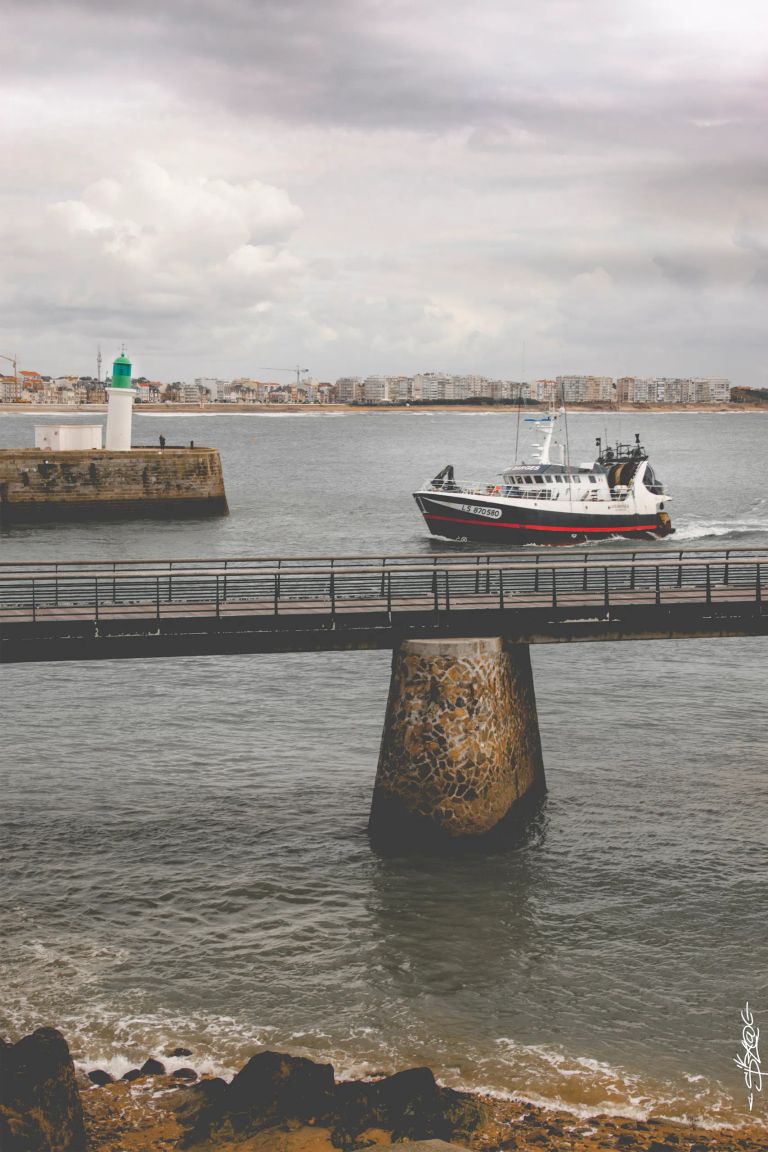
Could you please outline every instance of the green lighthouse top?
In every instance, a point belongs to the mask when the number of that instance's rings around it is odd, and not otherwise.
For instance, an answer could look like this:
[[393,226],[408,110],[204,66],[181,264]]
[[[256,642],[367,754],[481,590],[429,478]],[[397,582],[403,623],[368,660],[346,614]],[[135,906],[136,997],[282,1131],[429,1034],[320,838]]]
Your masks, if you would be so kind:
[[112,387],[119,387],[130,388],[132,381],[132,365],[123,348],[120,355],[116,358],[113,364],[112,377]]

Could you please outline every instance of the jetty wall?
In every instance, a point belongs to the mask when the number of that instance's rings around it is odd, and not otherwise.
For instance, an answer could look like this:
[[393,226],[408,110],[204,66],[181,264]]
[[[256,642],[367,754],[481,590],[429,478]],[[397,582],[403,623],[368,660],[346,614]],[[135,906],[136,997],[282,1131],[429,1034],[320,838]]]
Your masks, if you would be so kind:
[[228,514],[220,456],[217,450],[204,447],[139,447],[126,451],[95,450],[55,451],[36,449],[0,449],[0,523],[54,520],[77,520],[150,517],[165,518]]
[[483,836],[497,827],[522,800],[544,794],[545,782],[529,648],[523,644],[509,645],[499,638],[405,640],[394,650],[390,690],[371,812],[370,829],[378,838],[395,840],[405,837],[469,838]]

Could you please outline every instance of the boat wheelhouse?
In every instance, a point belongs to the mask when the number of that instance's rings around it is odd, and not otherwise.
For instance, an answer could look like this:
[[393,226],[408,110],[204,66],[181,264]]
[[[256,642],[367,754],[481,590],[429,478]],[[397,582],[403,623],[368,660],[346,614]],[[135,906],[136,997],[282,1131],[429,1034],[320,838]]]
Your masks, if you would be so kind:
[[456,540],[516,544],[565,544],[610,537],[661,538],[674,532],[666,506],[669,498],[654,472],[638,434],[632,444],[617,443],[614,447],[603,447],[601,439],[597,438],[597,455],[593,462],[574,466],[566,462],[566,453],[558,443],[560,463],[551,462],[555,428],[562,411],[530,420],[543,435],[534,465],[515,464],[503,472],[498,483],[458,484],[450,464],[413,494],[432,534]]

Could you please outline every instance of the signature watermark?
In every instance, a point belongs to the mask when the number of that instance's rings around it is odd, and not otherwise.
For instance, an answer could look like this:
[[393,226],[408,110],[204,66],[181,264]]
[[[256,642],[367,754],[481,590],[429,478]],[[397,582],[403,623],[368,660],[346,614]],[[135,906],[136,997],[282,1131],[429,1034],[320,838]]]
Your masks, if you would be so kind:
[[751,1112],[753,1108],[754,1093],[762,1090],[762,1078],[761,1061],[758,1047],[760,1034],[747,1002],[741,1013],[742,1028],[741,1041],[744,1051],[734,1058],[734,1062],[744,1073],[744,1079],[748,1094],[748,1104]]

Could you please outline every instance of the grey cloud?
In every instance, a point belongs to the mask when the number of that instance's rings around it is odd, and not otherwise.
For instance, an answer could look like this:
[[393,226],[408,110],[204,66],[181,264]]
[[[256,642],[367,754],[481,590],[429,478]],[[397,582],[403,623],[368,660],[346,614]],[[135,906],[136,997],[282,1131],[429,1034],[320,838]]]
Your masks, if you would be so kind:
[[[478,124],[502,135],[552,135],[561,142],[587,135],[596,141],[618,139],[618,128],[633,135],[677,136],[684,126],[739,118],[745,97],[737,89],[731,97],[711,81],[706,60],[686,59],[685,47],[664,67],[661,39],[646,33],[627,38],[623,25],[634,10],[631,3],[584,0],[577,6],[557,0],[509,6],[485,0],[468,7],[462,0],[433,0],[417,5],[358,0],[166,0],[161,4],[138,0],[131,4],[68,0],[11,0],[11,41],[4,68],[6,76],[18,71],[67,78],[86,70],[103,75],[109,84],[147,75],[190,96],[221,101],[245,114],[278,116],[292,122],[431,131]],[[484,52],[473,51],[476,41],[487,44]]]
[[[18,332],[42,349],[44,331],[127,332],[156,350],[205,340],[216,355],[260,341],[283,359],[301,345],[326,374],[353,370],[346,357],[370,356],[354,370],[408,370],[407,357],[501,372],[509,346],[528,336],[534,371],[560,370],[570,348],[586,355],[617,355],[622,341],[641,358],[654,340],[660,357],[692,353],[697,324],[732,350],[734,371],[763,372],[758,360],[734,345],[764,306],[764,236],[761,211],[768,166],[763,132],[759,29],[746,25],[738,3],[709,29],[692,0],[665,7],[628,0],[475,0],[388,0],[133,0],[5,0],[3,87],[18,120],[5,128],[7,142],[5,274],[0,270],[0,335],[15,344]],[[159,207],[131,180],[117,211],[91,190],[104,171],[129,172],[137,160],[159,165],[180,190]],[[273,189],[257,195],[255,214],[234,207],[254,180]],[[219,179],[231,190],[201,203],[192,193]]]

